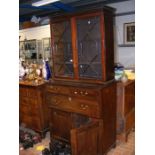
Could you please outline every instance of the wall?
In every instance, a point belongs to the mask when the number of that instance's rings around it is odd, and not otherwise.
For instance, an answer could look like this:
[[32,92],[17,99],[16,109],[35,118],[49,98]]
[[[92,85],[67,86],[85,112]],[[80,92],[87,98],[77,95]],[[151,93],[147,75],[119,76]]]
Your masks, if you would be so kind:
[[[135,47],[119,47],[119,45],[123,44],[123,25],[124,23],[133,22],[135,21],[135,13],[134,15],[135,7],[135,0],[132,0],[128,1],[116,3],[113,3],[108,6],[110,6],[116,8],[116,15],[114,19],[115,20],[114,24],[115,36],[115,62],[119,62],[125,66],[126,67],[133,67],[135,64]],[[48,37],[50,37],[50,29],[49,25],[45,25],[47,26],[42,26],[34,28],[24,29],[26,30],[20,30],[20,36],[21,36],[20,40],[24,40],[26,36],[26,39],[40,39]],[[124,14],[126,13],[130,13],[128,15]]]
[[125,23],[135,22],[135,13],[134,15],[135,9],[135,0],[131,0],[129,1],[122,2],[116,3],[114,3],[108,6],[110,6],[116,8],[116,12],[115,13],[116,15],[114,21],[115,19],[114,31],[115,29],[115,62],[119,62],[125,66],[126,67],[133,67],[135,64],[135,47],[120,47],[118,46],[123,44],[123,40],[124,32],[123,30],[124,24]]
[[22,41],[26,38],[27,40],[34,39],[41,40],[39,39],[50,37],[50,26],[48,25],[43,25],[45,26],[41,26],[32,28],[24,29],[19,31],[19,36],[21,36],[20,39],[20,41]]

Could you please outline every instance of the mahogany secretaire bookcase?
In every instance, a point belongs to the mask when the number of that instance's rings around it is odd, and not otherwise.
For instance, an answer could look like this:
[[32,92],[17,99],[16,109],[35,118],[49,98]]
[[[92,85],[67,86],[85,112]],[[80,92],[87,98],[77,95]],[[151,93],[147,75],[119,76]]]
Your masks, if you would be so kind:
[[51,42],[52,50],[53,68],[52,79],[48,85],[46,85],[46,93],[45,100],[48,105],[49,109],[50,130],[51,136],[51,143],[54,139],[58,139],[71,145],[72,155],[101,155],[106,154],[110,147],[115,146],[116,134],[116,85],[114,81],[114,52],[113,29],[113,9],[108,7],[103,7],[105,8],[89,10],[76,13],[68,14],[62,16],[51,17],[51,21],[50,25],[51,29]]

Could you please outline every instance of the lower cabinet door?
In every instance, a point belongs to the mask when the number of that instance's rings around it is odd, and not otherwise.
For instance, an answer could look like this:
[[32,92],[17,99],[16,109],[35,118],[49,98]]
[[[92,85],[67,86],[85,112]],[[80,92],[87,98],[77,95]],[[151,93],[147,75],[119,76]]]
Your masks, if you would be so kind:
[[79,128],[73,129],[71,131],[71,141],[72,155],[102,155],[102,133],[103,125],[102,121],[97,121],[95,122],[91,122],[91,123],[86,125]]
[[51,136],[57,137],[61,139],[63,139],[69,141],[70,137],[70,132],[69,132],[72,128],[72,126],[71,113],[69,113],[67,112],[54,109],[53,108],[50,112],[50,128]]
[[69,143],[71,147],[72,155],[103,155],[102,146],[103,125],[103,121],[98,119],[90,119],[88,116],[87,118],[83,115],[75,114],[64,111],[59,110],[52,108],[50,110],[50,126],[51,142],[55,139],[65,142]]

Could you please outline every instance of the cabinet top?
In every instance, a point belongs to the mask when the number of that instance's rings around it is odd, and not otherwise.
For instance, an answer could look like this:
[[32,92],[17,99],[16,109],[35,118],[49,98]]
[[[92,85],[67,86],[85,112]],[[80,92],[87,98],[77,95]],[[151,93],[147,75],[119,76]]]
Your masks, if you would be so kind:
[[128,80],[128,81],[124,83],[120,81],[116,83],[119,85],[123,86],[127,86],[133,83],[135,83],[135,80]]
[[67,13],[63,12],[59,12],[53,15],[53,14],[49,17],[53,20],[54,20],[58,18],[59,17],[70,17],[83,14],[87,13],[100,12],[109,12],[113,13],[115,12],[115,8],[109,7],[110,6],[106,6],[99,4],[101,5],[90,5],[87,7],[82,7],[75,10],[77,11],[71,12],[65,12]]
[[19,81],[19,85],[26,86],[31,86],[35,87],[44,85],[46,82],[44,81],[38,82],[40,83],[36,83],[33,81]]

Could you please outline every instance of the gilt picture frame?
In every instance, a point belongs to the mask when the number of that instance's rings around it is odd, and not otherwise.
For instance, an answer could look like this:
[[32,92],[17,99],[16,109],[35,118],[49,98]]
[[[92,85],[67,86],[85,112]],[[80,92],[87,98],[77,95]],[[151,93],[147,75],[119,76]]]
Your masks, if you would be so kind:
[[124,44],[127,45],[134,45],[135,43],[135,22],[131,22],[129,23],[124,23]]

